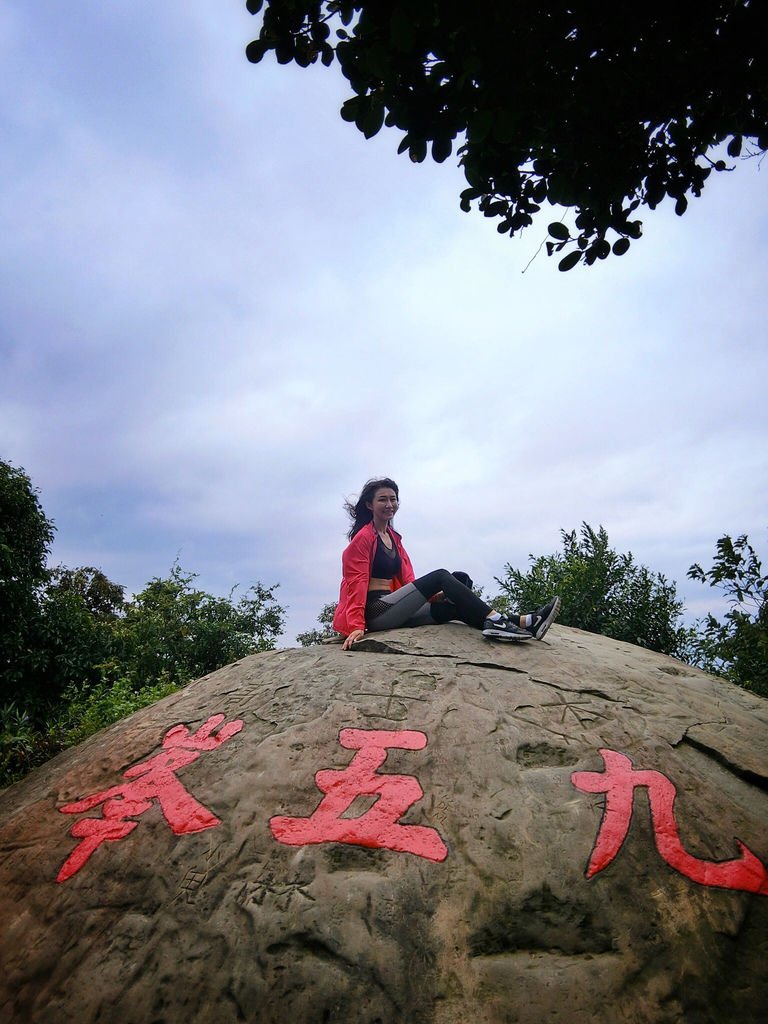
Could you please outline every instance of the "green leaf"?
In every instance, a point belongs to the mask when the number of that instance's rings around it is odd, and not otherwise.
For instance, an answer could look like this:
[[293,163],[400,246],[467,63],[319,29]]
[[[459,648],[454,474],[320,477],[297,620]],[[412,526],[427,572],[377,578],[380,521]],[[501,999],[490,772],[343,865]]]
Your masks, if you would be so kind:
[[250,14],[254,15],[258,14],[261,9],[263,5],[263,0],[247,0],[246,4],[246,8]]
[[553,237],[557,239],[567,241],[570,237],[570,233],[568,227],[564,224],[560,222],[554,222],[549,224],[548,229],[548,233]]
[[432,157],[436,162],[441,163],[445,161],[450,155],[452,151],[452,140],[448,135],[435,138],[432,144]]
[[356,122],[358,116],[361,99],[358,95],[348,99],[343,103],[340,109],[340,115],[342,119],[348,122]]
[[427,141],[422,138],[416,138],[411,140],[409,148],[410,150],[409,155],[412,162],[423,162],[427,154]]
[[495,140],[502,143],[507,143],[514,142],[517,136],[519,119],[517,113],[513,110],[506,108],[495,110],[493,121],[492,133]]
[[493,115],[489,110],[483,109],[474,114],[469,122],[468,131],[468,137],[474,143],[482,143],[487,137],[493,124]]
[[615,255],[620,256],[626,253],[630,246],[630,240],[624,237],[617,240],[613,245],[612,250]]
[[248,61],[255,64],[260,62],[264,56],[268,48],[267,44],[259,40],[254,40],[247,45],[245,53]]
[[471,207],[471,202],[479,198],[482,193],[476,189],[472,188],[466,188],[460,194],[460,208],[465,212],[469,212]]
[[486,178],[479,172],[475,163],[471,163],[465,160],[463,167],[466,180],[470,186],[484,192],[487,184]]
[[578,264],[581,259],[582,253],[578,250],[574,250],[565,256],[558,264],[558,268],[562,273],[570,270]]
[[358,117],[356,122],[358,127],[363,133],[366,139],[370,139],[378,133],[383,124],[385,112],[384,105],[378,97],[369,96],[367,107]]
[[330,34],[330,30],[328,26],[325,22],[320,22],[312,24],[310,33],[313,43],[318,45],[326,40]]
[[727,152],[729,156],[736,158],[740,156],[742,148],[743,138],[741,135],[735,135],[729,142],[727,148]]
[[400,8],[396,8],[392,15],[390,25],[390,36],[395,48],[401,52],[409,52],[413,47],[414,36],[413,25],[413,19]]
[[391,59],[390,54],[385,44],[377,42],[369,45],[360,54],[360,67],[366,72],[374,78],[380,81],[386,78],[391,66]]
[[275,54],[277,62],[283,66],[293,61],[295,54],[295,45],[294,41],[291,37],[289,41],[283,40],[275,46]]

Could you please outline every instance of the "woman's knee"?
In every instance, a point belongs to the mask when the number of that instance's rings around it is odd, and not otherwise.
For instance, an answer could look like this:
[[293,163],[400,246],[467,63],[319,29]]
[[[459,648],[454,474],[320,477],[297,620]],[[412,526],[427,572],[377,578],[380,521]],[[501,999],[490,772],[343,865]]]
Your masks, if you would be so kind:
[[433,571],[430,575],[434,577],[436,581],[440,583],[440,589],[442,589],[442,586],[447,577],[451,575],[447,569],[443,568],[440,568]]
[[444,569],[437,569],[428,573],[414,581],[414,585],[424,597],[428,599],[443,589],[443,584],[447,576],[451,575]]

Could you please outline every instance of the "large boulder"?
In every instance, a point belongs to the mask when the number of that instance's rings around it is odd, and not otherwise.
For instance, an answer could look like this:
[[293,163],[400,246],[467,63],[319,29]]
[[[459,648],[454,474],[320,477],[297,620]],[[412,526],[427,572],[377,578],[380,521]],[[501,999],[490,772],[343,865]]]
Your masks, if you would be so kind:
[[22,1024],[273,1024],[431,1024],[577,1022],[763,1024],[768,1004],[768,703],[666,657],[597,635],[555,626],[543,643],[496,644],[460,624],[381,633],[348,652],[332,646],[264,653],[223,668],[66,752],[0,796],[0,1020]]

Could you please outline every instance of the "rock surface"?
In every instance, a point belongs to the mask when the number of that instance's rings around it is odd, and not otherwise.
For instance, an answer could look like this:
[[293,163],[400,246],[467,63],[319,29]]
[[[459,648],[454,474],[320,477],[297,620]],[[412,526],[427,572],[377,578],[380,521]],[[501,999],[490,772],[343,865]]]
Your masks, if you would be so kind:
[[380,633],[347,652],[332,646],[258,654],[212,674],[70,750],[0,795],[0,1020],[22,1024],[234,1024],[238,1022],[318,1024],[539,1024],[543,1021],[714,1024],[763,1022],[768,1001],[768,885],[762,866],[768,859],[768,702],[660,655],[596,635],[556,626],[543,643],[493,644],[461,624]]

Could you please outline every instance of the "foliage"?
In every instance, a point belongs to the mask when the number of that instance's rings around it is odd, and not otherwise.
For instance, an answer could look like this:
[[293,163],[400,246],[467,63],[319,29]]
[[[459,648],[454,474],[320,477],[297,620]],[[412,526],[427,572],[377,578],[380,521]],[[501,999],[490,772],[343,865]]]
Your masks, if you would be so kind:
[[138,688],[123,676],[111,682],[103,681],[87,691],[74,687],[66,694],[62,712],[53,723],[52,732],[61,748],[76,744],[103,728],[169,695],[180,688],[175,684],[168,682],[157,682]]
[[297,635],[296,640],[300,645],[305,647],[322,643],[324,640],[340,636],[333,628],[333,617],[337,606],[337,602],[332,602],[324,605],[317,619],[320,629],[314,629]]
[[730,607],[721,621],[710,613],[698,623],[699,631],[692,648],[692,660],[704,670],[718,674],[763,696],[768,697],[768,575],[763,575],[761,562],[745,534],[734,540],[726,534],[717,541],[714,564],[706,571],[697,563],[687,571],[690,578],[720,589],[728,598]]
[[0,698],[12,707],[23,708],[23,721],[32,727],[41,721],[72,680],[84,683],[98,678],[95,667],[108,650],[108,640],[75,586],[84,573],[82,588],[90,592],[102,587],[107,592],[116,586],[95,569],[49,571],[47,557],[54,533],[53,524],[45,515],[29,478],[24,471],[0,460]]
[[24,684],[0,710],[0,786],[9,784],[66,747],[170,693],[189,681],[252,653],[273,648],[283,628],[285,611],[274,599],[275,588],[256,584],[238,600],[215,597],[192,586],[197,577],[175,565],[167,578],[154,578],[132,601],[124,602],[122,589],[93,567],[55,570],[52,583],[42,595],[31,634],[36,644],[28,660]]
[[19,702],[11,701],[0,706],[0,788],[10,784],[25,775],[33,768],[49,759],[61,749],[49,731],[35,724],[27,710]]
[[548,253],[567,251],[559,264],[561,270],[626,252],[643,228],[636,214],[641,205],[653,210],[668,196],[681,216],[691,196],[699,196],[712,169],[729,170],[726,160],[710,156],[714,147],[726,142],[730,160],[768,150],[768,63],[765,44],[768,22],[765,5],[752,0],[701,0],[695,6],[651,3],[627,9],[623,4],[521,3],[392,0],[246,0],[251,14],[264,10],[259,35],[246,49],[247,58],[256,64],[271,50],[280,64],[339,64],[354,94],[342,106],[341,115],[370,139],[385,125],[404,132],[398,152],[408,151],[411,161],[447,160],[455,146],[469,186],[460,195],[465,212],[475,203],[486,217],[499,219],[497,231],[515,236],[529,226],[544,204],[575,210],[573,234],[563,222],[550,223]]
[[71,569],[61,566],[51,571],[51,582],[48,587],[48,593],[73,594],[79,597],[84,607],[93,618],[99,621],[112,621],[123,611],[125,602],[124,596],[125,588],[110,581],[102,571],[93,567],[82,567]]
[[70,685],[59,704],[50,706],[47,720],[37,724],[27,712],[14,701],[0,708],[0,787],[9,785],[66,748],[81,742],[89,736],[176,691],[178,687],[171,683],[157,683],[138,688],[124,677],[113,681],[100,681],[90,688]]
[[46,718],[51,705],[57,704],[63,697],[65,691],[73,684],[82,687],[95,684],[101,677],[101,666],[111,655],[113,648],[112,624],[101,620],[93,615],[81,595],[52,585],[42,594],[37,616],[30,626],[30,648],[25,665],[25,675],[22,686],[16,688],[16,700],[23,694],[26,706],[36,718]]
[[48,573],[48,583],[39,593],[37,606],[27,622],[27,653],[22,663],[23,678],[13,691],[14,699],[22,699],[33,720],[46,721],[52,709],[73,686],[89,687],[101,680],[103,667],[113,655],[116,623],[124,605],[124,588],[110,581],[103,572],[92,567],[69,569],[58,567]]
[[601,525],[597,531],[584,522],[579,533],[562,530],[563,552],[535,558],[529,555],[530,569],[524,573],[506,564],[503,578],[496,578],[504,593],[491,604],[509,611],[528,611],[542,605],[555,593],[562,597],[562,605],[559,620],[562,624],[598,633],[674,656],[683,653],[688,639],[688,631],[677,625],[683,605],[677,597],[675,584],[635,562],[631,553],[621,554],[610,547],[605,529]]
[[284,609],[273,599],[276,586],[265,587],[258,583],[235,603],[232,598],[218,598],[193,587],[197,575],[185,572],[176,564],[167,578],[155,578],[126,607],[125,613],[115,627],[116,670],[138,685],[154,682],[185,683],[250,654],[273,648],[284,622]]
[[275,600],[275,588],[256,583],[238,600],[215,597],[192,586],[196,577],[175,565],[167,578],[153,578],[135,598],[126,602],[123,587],[109,580],[100,569],[89,567],[48,569],[46,562],[54,525],[46,518],[27,474],[0,460],[0,786],[10,783],[66,746],[156,700],[190,680],[252,653],[273,648],[283,628],[285,611]]
[[37,622],[40,590],[48,578],[46,559],[54,533],[54,525],[44,514],[32,484],[25,471],[0,460],[0,699],[10,697],[24,675],[32,625]]
[[46,558],[54,533],[53,523],[45,516],[30,480],[23,469],[17,468],[6,462],[0,460],[0,592],[3,608],[13,601],[12,589],[14,585],[22,585],[29,589],[39,586],[47,577]]

